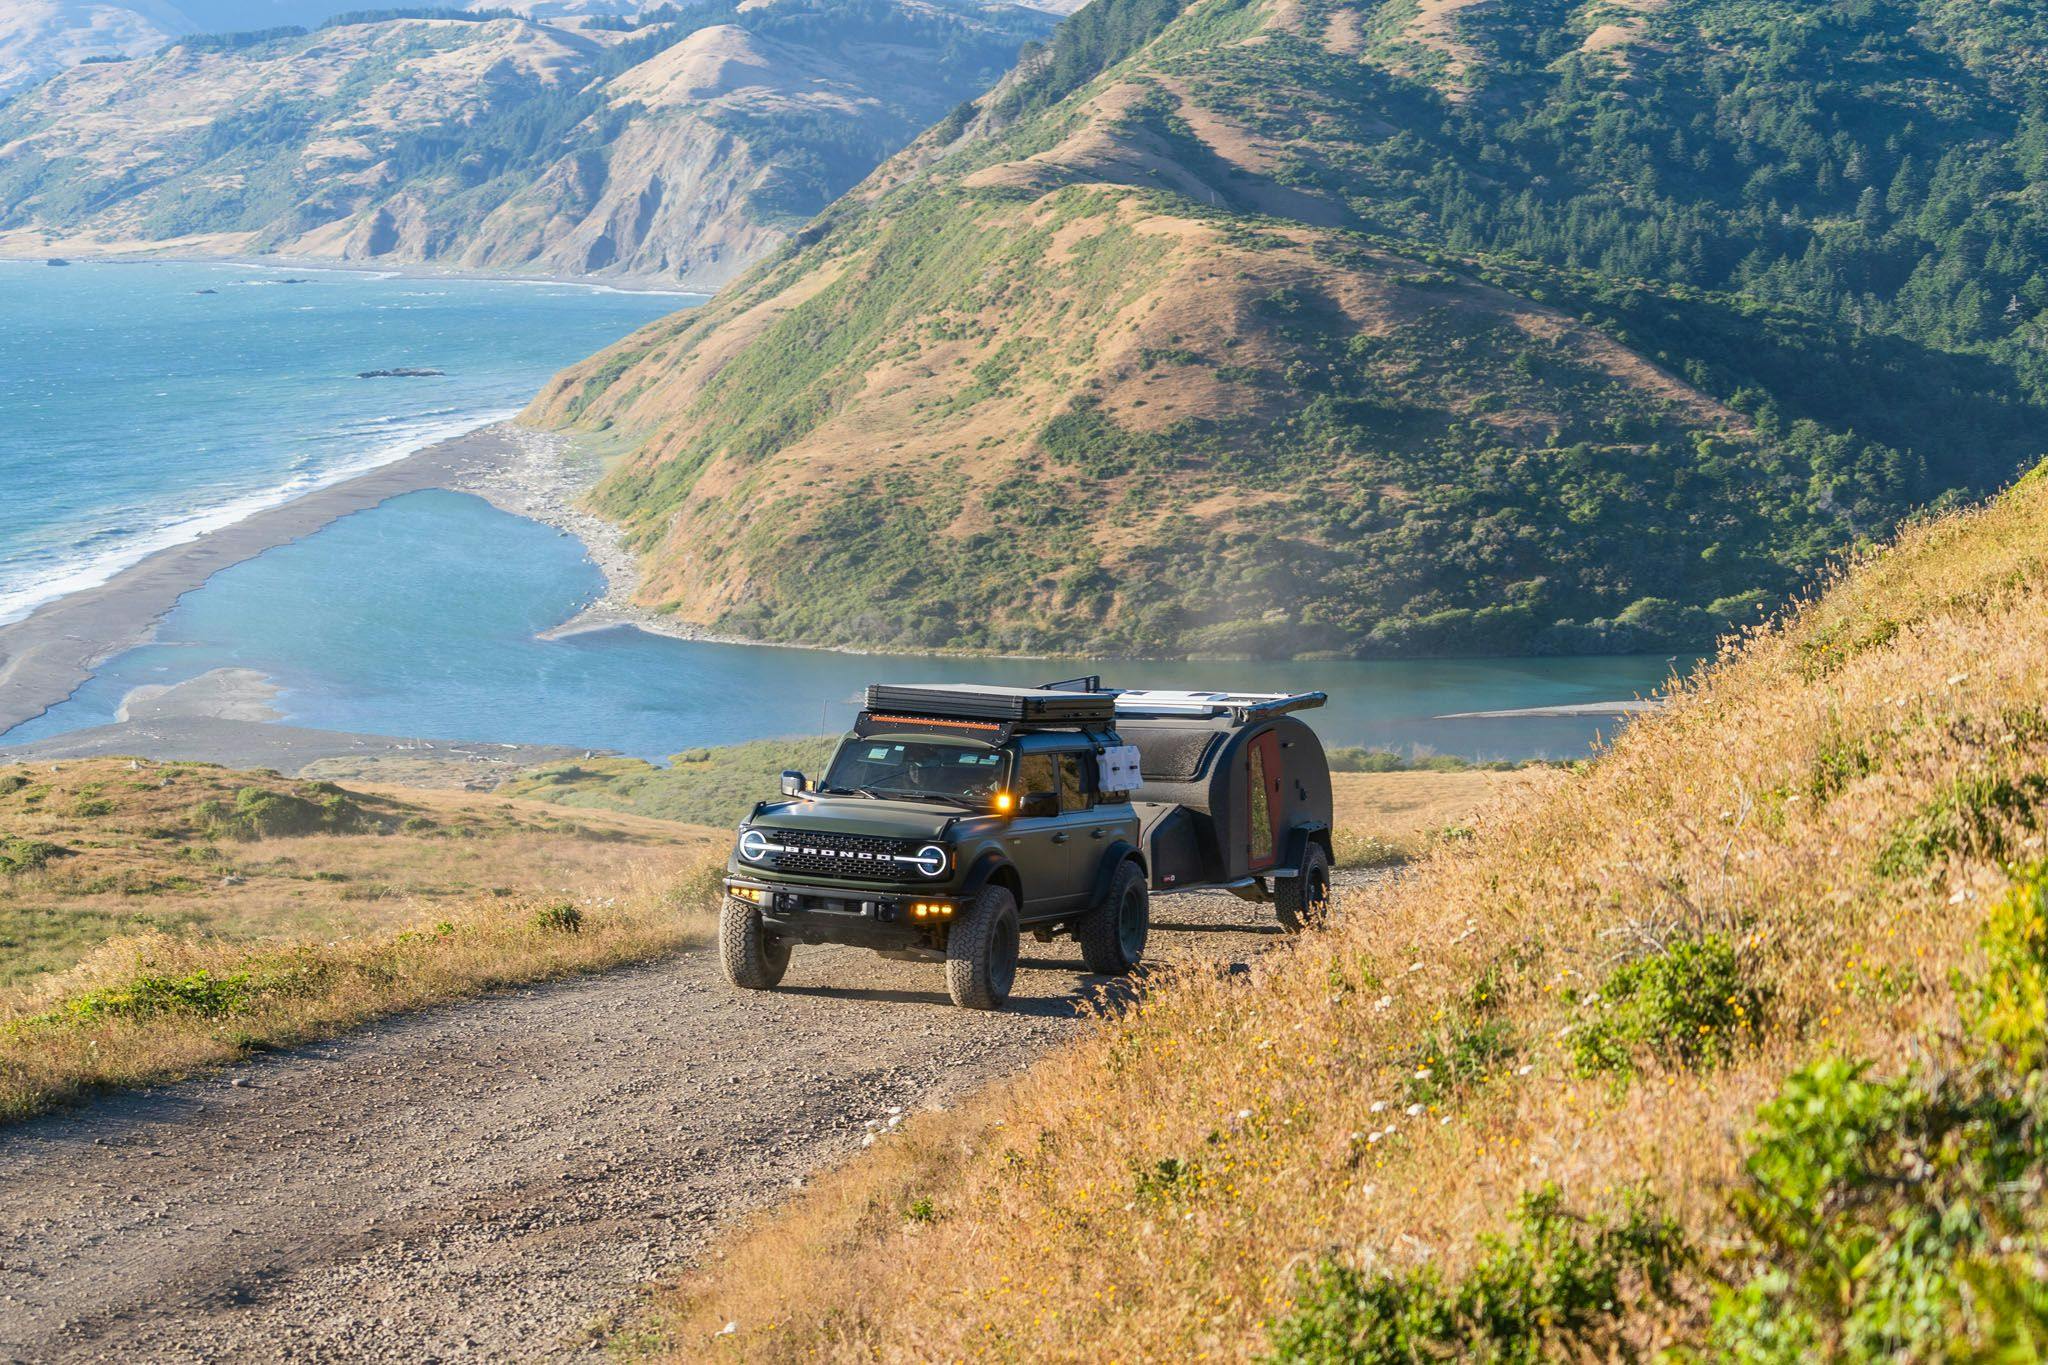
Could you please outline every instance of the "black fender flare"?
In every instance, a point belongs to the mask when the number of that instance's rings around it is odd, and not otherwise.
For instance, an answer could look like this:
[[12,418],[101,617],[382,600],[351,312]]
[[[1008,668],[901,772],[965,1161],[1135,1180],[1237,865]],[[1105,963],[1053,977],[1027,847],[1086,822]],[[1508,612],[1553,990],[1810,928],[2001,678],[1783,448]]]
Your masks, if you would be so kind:
[[[1319,822],[1305,822],[1295,826],[1290,830],[1281,867],[1299,869],[1303,864],[1308,844],[1312,841],[1324,844],[1326,856],[1333,854],[1329,844],[1330,826]],[[1334,855],[1330,858],[1334,866]]]
[[972,902],[987,885],[999,869],[1015,866],[997,849],[987,849],[970,865],[966,876],[956,894],[964,901]]
[[1119,839],[1111,844],[1104,852],[1099,864],[1089,904],[1092,909],[1105,904],[1118,871],[1127,862],[1134,862],[1142,873],[1149,877],[1142,853],[1126,840]]

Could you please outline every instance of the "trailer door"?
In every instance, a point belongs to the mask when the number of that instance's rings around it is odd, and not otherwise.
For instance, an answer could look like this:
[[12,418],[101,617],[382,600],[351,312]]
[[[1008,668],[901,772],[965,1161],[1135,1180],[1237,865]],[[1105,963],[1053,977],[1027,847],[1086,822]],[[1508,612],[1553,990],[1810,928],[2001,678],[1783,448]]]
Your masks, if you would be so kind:
[[1248,870],[1256,872],[1272,868],[1278,860],[1282,814],[1281,785],[1282,779],[1281,752],[1276,731],[1268,730],[1253,737],[1248,750],[1247,830]]

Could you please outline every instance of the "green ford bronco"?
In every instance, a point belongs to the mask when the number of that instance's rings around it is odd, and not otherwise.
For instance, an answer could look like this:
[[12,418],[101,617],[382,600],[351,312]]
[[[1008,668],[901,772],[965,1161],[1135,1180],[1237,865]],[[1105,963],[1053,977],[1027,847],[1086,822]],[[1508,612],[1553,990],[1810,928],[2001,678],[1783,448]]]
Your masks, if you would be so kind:
[[863,710],[820,779],[784,772],[781,801],[759,803],[736,833],[721,917],[722,966],[734,986],[760,990],[780,984],[794,944],[852,944],[896,957],[945,963],[950,998],[962,1008],[993,1009],[1005,1003],[1013,984],[1022,932],[1075,937],[1089,972],[1123,976],[1138,966],[1146,950],[1150,892],[1219,888],[1275,906],[1282,924],[1295,929],[1319,920],[1330,907],[1330,776],[1319,741],[1291,712],[1323,704],[1324,695],[1115,691],[1090,678],[1035,689],[948,684],[871,686]]

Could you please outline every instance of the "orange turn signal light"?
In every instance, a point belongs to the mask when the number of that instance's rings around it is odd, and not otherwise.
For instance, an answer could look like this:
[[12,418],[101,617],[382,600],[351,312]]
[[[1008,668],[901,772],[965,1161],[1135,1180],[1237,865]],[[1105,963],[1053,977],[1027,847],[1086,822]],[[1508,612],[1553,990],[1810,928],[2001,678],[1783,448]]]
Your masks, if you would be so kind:
[[993,798],[993,809],[1000,814],[1007,814],[1013,810],[1015,803],[1014,795],[1005,791],[998,791]]

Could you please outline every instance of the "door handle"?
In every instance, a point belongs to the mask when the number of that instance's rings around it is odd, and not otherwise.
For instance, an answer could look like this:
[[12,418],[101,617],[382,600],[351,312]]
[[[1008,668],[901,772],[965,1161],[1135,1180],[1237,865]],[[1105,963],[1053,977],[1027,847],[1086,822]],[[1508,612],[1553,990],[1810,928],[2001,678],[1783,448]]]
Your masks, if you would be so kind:
[[1063,843],[1068,842],[1071,836],[1068,832],[1063,831],[1053,835],[1052,842],[1057,843]]
[[1098,827],[1091,830],[1091,838],[1098,839],[1105,838],[1107,833],[1106,829]]

